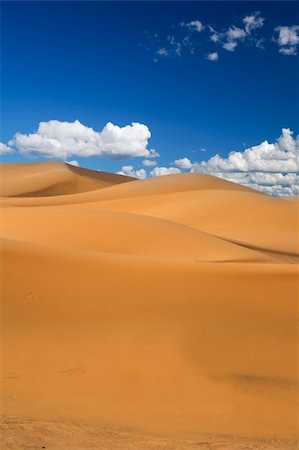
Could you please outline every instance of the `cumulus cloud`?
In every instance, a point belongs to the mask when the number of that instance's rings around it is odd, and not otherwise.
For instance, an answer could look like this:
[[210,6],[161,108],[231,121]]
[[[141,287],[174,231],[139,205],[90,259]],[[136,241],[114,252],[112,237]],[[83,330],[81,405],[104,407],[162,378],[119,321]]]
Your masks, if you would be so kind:
[[245,28],[246,33],[250,34],[253,30],[260,28],[263,26],[264,22],[265,19],[260,16],[260,12],[256,12],[256,13],[246,16],[243,19],[243,21]]
[[223,48],[228,51],[234,51],[238,44],[236,43],[238,42],[232,41],[231,42],[227,42],[223,44]]
[[78,162],[79,161],[73,160],[69,161],[64,161],[68,164],[76,167],[80,167],[80,166]]
[[299,42],[299,25],[294,25],[292,26],[279,26],[275,28],[276,35],[274,39],[279,47],[279,52],[286,55],[296,55],[298,50]]
[[293,173],[299,171],[299,137],[293,138],[291,130],[284,128],[280,137],[276,143],[270,143],[266,140],[260,144],[247,149],[242,152],[238,152],[234,151],[230,152],[227,158],[223,158],[217,154],[205,162],[198,163],[198,171],[219,172],[246,172],[253,171],[268,172]]
[[118,171],[117,174],[128,176],[136,178],[142,179],[146,178],[147,175],[145,170],[143,169],[137,169],[136,171],[132,165],[126,165],[128,166],[123,166],[121,169],[121,171]]
[[147,156],[146,154],[147,158],[156,158],[160,157],[160,155],[156,150],[152,149],[151,148],[148,152]]
[[246,36],[246,32],[245,30],[235,26],[231,27],[221,35],[224,40],[224,42],[222,46],[225,50],[233,52],[237,46],[238,44],[237,40],[243,40]]
[[12,148],[5,144],[1,142],[0,143],[0,155],[5,155],[11,153],[12,153]]
[[150,174],[152,177],[159,176],[163,176],[168,175],[181,173],[181,170],[177,168],[173,167],[155,167],[150,173]]
[[209,53],[207,56],[207,59],[211,61],[217,61],[219,60],[219,56],[217,52],[211,52],[213,53]]
[[226,36],[228,40],[233,40],[244,39],[246,35],[246,31],[245,30],[235,26],[233,26],[228,29],[226,33]]
[[204,27],[202,23],[198,20],[193,20],[191,21],[186,23],[184,22],[181,23],[182,26],[187,28],[191,31],[194,31],[199,32],[203,31]]
[[157,162],[153,160],[150,160],[146,159],[142,161],[142,164],[146,167],[152,167],[157,165]]
[[65,160],[72,156],[84,157],[95,156],[102,156],[113,159],[123,159],[135,157],[142,157],[153,158],[158,156],[157,151],[147,149],[148,141],[151,136],[150,130],[146,125],[134,122],[130,125],[120,127],[109,122],[105,126],[101,131],[97,131],[82,124],[77,120],[73,122],[61,122],[57,120],[51,120],[47,122],[40,122],[39,126],[36,132],[31,134],[25,134],[17,133],[8,145],[15,146],[24,157],[41,156],[47,158],[55,158]]
[[182,169],[191,169],[193,166],[192,162],[186,157],[179,159],[174,161],[174,165]]
[[[206,173],[259,190],[268,194],[278,196],[282,196],[299,195],[299,136],[295,137],[290,129],[284,128],[281,135],[274,143],[270,143],[266,140],[255,146],[248,148],[241,152],[234,151],[230,152],[226,158],[216,155],[206,161],[197,162],[193,162],[186,157],[175,160],[173,164],[178,167],[156,167],[150,172],[150,176],[154,177],[179,173],[183,171],[189,171],[195,173]],[[122,174],[143,178],[147,175],[141,176],[134,171],[132,166],[122,167]]]
[[290,129],[284,128],[281,135],[275,143],[270,143],[266,140],[258,145],[248,148],[241,152],[233,151],[229,153],[226,159],[217,154],[207,161],[193,162],[186,158],[175,161],[181,167],[187,169],[195,173],[205,173],[217,176],[221,178],[251,187],[273,195],[283,196],[299,194],[299,136],[295,137]]

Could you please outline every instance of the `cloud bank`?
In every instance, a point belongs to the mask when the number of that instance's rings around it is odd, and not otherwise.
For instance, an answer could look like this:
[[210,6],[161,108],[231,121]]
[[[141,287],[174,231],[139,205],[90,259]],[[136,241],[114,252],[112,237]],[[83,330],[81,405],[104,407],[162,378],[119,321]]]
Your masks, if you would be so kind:
[[[154,150],[148,149],[148,141],[151,136],[149,128],[145,125],[135,122],[122,128],[109,122],[101,131],[96,131],[82,124],[77,120],[73,122],[62,122],[55,120],[47,122],[40,122],[37,132],[30,134],[17,133],[8,144],[0,143],[0,154],[7,155],[17,149],[25,158],[34,156],[62,160],[79,167],[78,161],[69,156],[85,157],[100,156],[117,160],[138,157],[145,157],[141,163],[144,168],[136,168],[132,165],[123,165],[118,173],[124,175],[142,179],[148,176],[154,177],[186,172],[210,174],[234,182],[274,195],[280,196],[299,195],[299,136],[295,137],[289,128],[283,128],[281,135],[274,143],[270,143],[266,140],[242,151],[231,151],[226,158],[216,154],[206,161],[192,161],[187,157],[178,158],[168,166],[158,166],[154,159],[160,155]],[[284,41],[289,44],[289,39]]]
[[139,178],[162,176],[177,174],[184,172],[208,174],[222,178],[263,192],[271,195],[283,197],[297,195],[299,195],[299,136],[294,137],[292,131],[288,128],[283,128],[281,136],[273,143],[270,143],[266,140],[255,146],[248,148],[243,151],[231,151],[226,158],[222,158],[218,153],[206,161],[192,161],[187,157],[183,157],[174,161],[170,167],[155,167],[147,174],[144,169],[135,170],[133,166],[123,166],[119,173]]
[[227,158],[223,158],[217,154],[209,159],[208,161],[192,162],[187,158],[181,158],[173,163],[178,167],[189,170],[194,173],[206,173],[257,189],[270,194],[280,196],[299,195],[299,136],[293,138],[293,133],[289,128],[284,128],[281,135],[275,143],[270,143],[266,140],[260,144],[247,149],[242,152],[233,151],[229,153]]

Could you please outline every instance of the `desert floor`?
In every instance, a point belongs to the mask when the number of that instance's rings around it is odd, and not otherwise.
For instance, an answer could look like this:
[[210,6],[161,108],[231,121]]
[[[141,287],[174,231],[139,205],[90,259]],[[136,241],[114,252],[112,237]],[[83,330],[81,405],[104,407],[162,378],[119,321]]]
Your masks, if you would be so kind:
[[140,180],[78,168],[62,163],[2,164],[0,171],[1,187],[1,361],[2,417],[1,428],[3,449],[107,449],[111,450],[276,449],[296,449],[298,442],[298,200],[273,198],[241,186],[206,175],[183,174]]

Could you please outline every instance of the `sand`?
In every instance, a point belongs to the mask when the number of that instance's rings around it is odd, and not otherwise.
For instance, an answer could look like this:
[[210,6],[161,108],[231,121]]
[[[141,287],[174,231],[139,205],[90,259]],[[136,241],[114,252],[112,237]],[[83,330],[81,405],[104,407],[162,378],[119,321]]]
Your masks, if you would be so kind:
[[141,180],[78,168],[58,163],[3,164],[1,168],[1,271],[2,351],[1,368],[3,449],[147,449],[297,449],[298,427],[298,200],[273,198],[244,187],[206,175],[182,174]]

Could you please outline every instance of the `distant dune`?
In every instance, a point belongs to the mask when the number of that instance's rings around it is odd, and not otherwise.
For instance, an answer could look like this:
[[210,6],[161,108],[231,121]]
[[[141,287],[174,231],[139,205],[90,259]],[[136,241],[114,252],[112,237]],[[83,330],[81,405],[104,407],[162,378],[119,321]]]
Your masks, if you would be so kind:
[[79,168],[61,162],[45,163],[1,164],[1,203],[2,379],[3,449],[71,448],[144,450],[149,449],[296,449],[298,434],[298,269],[299,253],[298,230],[298,199],[278,199],[212,176],[196,174],[180,174],[142,180]]

